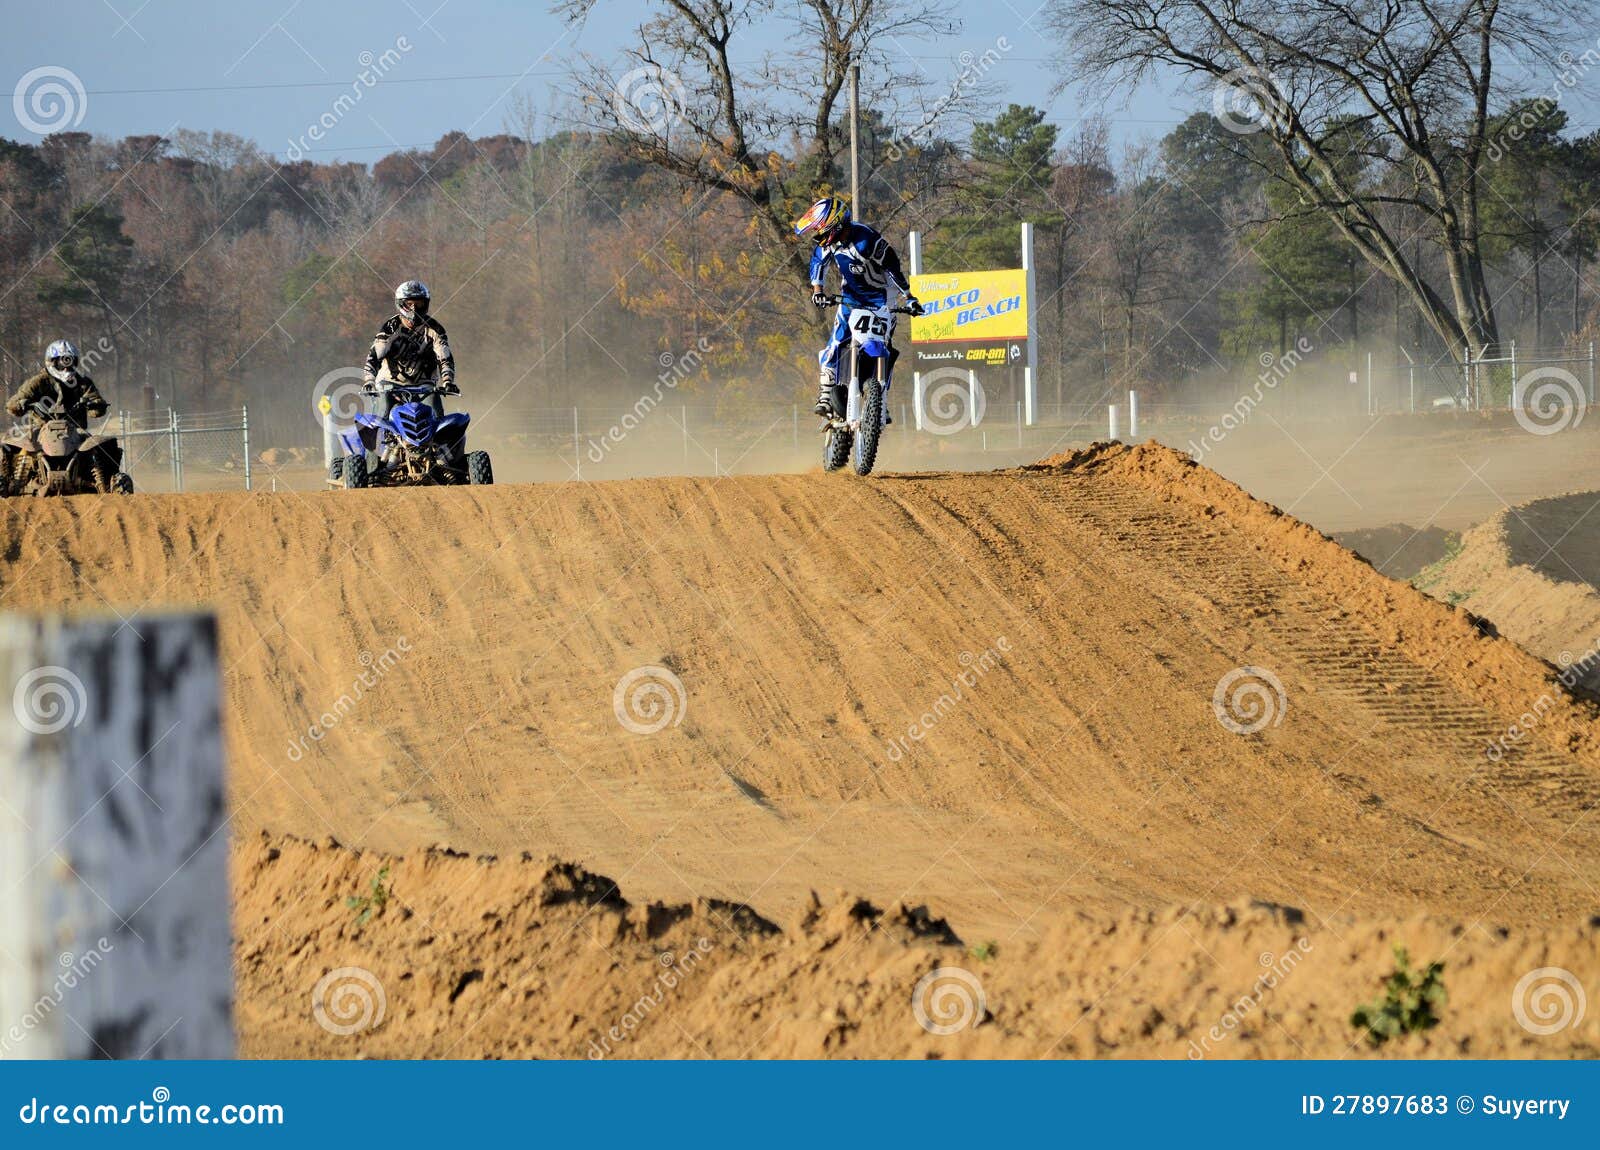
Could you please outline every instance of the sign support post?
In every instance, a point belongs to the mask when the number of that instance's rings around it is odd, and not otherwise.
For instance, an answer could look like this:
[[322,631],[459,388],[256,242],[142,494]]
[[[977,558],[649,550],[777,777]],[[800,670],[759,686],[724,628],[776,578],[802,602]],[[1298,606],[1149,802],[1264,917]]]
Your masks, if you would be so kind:
[[1021,227],[1022,266],[1025,273],[1028,335],[1026,358],[1024,369],[1024,409],[1025,421],[1028,426],[1034,426],[1037,416],[1036,390],[1038,329],[1037,321],[1036,280],[1034,253],[1034,231],[1032,222],[1022,222]]
[[[919,431],[923,430],[924,397],[922,375],[921,371],[913,370],[913,416],[915,429]],[[912,231],[908,233],[909,274],[914,276],[922,274],[922,249],[920,232]]]

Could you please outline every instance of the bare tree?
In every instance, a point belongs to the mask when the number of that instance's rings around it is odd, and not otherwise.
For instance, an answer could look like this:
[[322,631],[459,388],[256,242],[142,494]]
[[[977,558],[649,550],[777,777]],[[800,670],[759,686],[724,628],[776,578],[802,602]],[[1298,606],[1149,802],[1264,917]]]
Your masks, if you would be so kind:
[[[1214,80],[1217,109],[1249,107],[1255,124],[1271,143],[1275,177],[1291,180],[1304,206],[1324,213],[1368,263],[1395,281],[1455,355],[1483,353],[1498,342],[1493,305],[1486,284],[1479,230],[1480,170],[1492,150],[1488,135],[1493,101],[1509,98],[1497,69],[1556,59],[1556,34],[1579,25],[1586,4],[1575,0],[1056,0],[1050,18],[1082,73],[1121,85],[1135,84],[1160,65]],[[1427,235],[1441,254],[1446,283],[1438,287],[1425,275],[1385,206],[1400,208],[1399,220]],[[1346,163],[1353,134],[1366,139],[1363,166]],[[1363,181],[1352,172],[1373,172]]]
[[[638,28],[638,41],[621,69],[604,69],[591,60],[576,85],[600,127],[622,141],[632,156],[679,176],[706,193],[736,196],[751,211],[754,241],[801,282],[807,281],[807,255],[793,241],[788,224],[818,188],[832,187],[841,141],[838,122],[850,65],[859,62],[876,110],[888,119],[901,112],[895,101],[916,102],[929,85],[925,78],[896,66],[904,42],[955,30],[947,0],[793,0],[653,0],[653,15]],[[757,24],[786,26],[796,50],[765,56],[758,66],[742,69],[733,60],[742,36]],[[600,0],[558,0],[555,9],[576,23],[586,19]],[[782,144],[800,141],[799,156],[785,154]]]

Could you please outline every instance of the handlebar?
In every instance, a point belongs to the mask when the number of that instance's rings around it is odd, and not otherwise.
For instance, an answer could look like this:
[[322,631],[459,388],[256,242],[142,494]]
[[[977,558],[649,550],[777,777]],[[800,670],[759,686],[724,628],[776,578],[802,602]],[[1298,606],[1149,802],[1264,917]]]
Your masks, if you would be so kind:
[[454,384],[448,386],[432,384],[427,385],[398,383],[385,380],[363,386],[363,393],[375,397],[386,391],[400,391],[428,396],[436,395],[447,396],[460,394],[459,386]]
[[[893,314],[902,314],[914,316],[921,314],[921,308],[915,309],[902,306],[896,306],[889,309]],[[846,302],[841,295],[829,295],[824,297],[824,306],[837,306]]]

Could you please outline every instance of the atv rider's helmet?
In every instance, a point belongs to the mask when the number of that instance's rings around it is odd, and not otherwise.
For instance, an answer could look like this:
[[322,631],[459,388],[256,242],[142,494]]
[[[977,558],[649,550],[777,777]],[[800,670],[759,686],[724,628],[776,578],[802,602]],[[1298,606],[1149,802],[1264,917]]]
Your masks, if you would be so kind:
[[397,287],[395,293],[395,302],[399,314],[408,321],[407,326],[419,319],[427,316],[430,302],[430,293],[426,284],[419,280],[408,280]]
[[74,370],[79,357],[77,348],[68,340],[57,340],[49,345],[45,357],[47,371],[51,377],[62,383],[71,383],[75,378]]
[[842,236],[851,223],[851,216],[848,202],[842,198],[830,196],[817,200],[793,225],[796,236],[811,239],[820,246],[826,246]]

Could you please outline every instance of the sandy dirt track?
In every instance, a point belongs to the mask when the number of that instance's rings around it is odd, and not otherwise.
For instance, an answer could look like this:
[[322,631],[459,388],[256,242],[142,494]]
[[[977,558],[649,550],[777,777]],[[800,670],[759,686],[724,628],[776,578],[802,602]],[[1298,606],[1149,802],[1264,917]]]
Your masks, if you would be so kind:
[[[1429,916],[1475,938],[1501,926],[1540,939],[1581,930],[1600,905],[1599,758],[1593,709],[1553,688],[1551,668],[1457,610],[1386,578],[1332,542],[1166,448],[1112,446],[1009,472],[852,478],[815,475],[389,492],[181,496],[9,503],[0,581],[8,608],[213,602],[223,622],[235,826],[246,844],[261,829],[396,853],[441,844],[471,854],[557,856],[611,877],[635,900],[729,900],[783,923],[840,888],[885,906],[927,906],[964,940],[1032,947],[1078,913],[1095,920],[1252,898],[1299,909],[1318,928]],[[662,692],[631,697],[672,709],[662,730],[640,735],[620,722],[614,689],[639,668]],[[1538,725],[1493,761],[1485,752],[1534,701],[1550,695]],[[342,967],[338,936],[316,931],[318,963]],[[464,871],[453,898],[472,908],[476,878]]]

